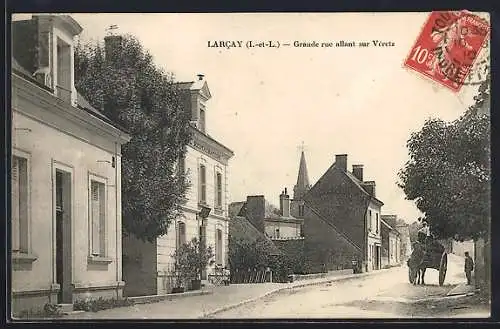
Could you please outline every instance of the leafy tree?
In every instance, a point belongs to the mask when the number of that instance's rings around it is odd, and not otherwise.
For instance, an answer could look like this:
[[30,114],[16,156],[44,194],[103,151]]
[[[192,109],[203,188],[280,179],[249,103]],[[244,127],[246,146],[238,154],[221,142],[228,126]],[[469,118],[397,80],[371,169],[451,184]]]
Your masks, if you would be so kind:
[[171,221],[181,215],[181,206],[185,201],[185,194],[189,186],[185,175],[177,173],[175,163],[185,154],[185,147],[191,138],[189,130],[189,114],[183,108],[181,91],[177,88],[173,76],[155,66],[152,55],[146,51],[137,39],[131,36],[111,36],[113,46],[105,55],[105,46],[100,43],[78,44],[75,50],[75,84],[80,93],[96,108],[131,135],[131,141],[122,147],[122,194],[123,230],[124,234],[132,234],[140,239],[152,241],[157,237],[166,233]]
[[399,173],[400,180],[399,185],[404,191],[407,199],[415,201],[418,208],[425,214],[425,218],[430,225],[431,232],[439,238],[453,238],[459,241],[488,236],[490,221],[490,124],[489,111],[490,81],[489,74],[479,88],[478,94],[475,98],[475,104],[468,109],[460,118],[451,122],[446,122],[439,119],[428,119],[421,130],[412,134],[407,144],[409,151],[410,159]]
[[181,278],[195,280],[200,278],[202,270],[206,268],[213,259],[214,255],[213,251],[211,247],[205,247],[198,239],[194,238],[191,242],[183,244],[174,252],[173,256],[175,260],[176,269],[179,273]]

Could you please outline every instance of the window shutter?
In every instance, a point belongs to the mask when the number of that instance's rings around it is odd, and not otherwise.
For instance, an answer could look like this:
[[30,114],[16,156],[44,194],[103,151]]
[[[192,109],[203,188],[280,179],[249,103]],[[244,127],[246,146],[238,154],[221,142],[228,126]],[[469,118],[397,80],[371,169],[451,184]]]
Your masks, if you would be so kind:
[[11,212],[12,220],[12,251],[19,251],[20,247],[20,225],[19,221],[20,207],[19,182],[19,160],[17,157],[13,157],[12,162],[12,175],[11,173],[12,181],[12,214]]
[[105,184],[99,182],[97,185],[98,194],[99,220],[99,249],[101,257],[106,255],[106,224],[105,211],[106,207]]
[[217,174],[217,170],[215,166],[214,169],[214,205],[216,208],[219,204],[218,197],[218,189]]
[[200,165],[200,185],[201,189],[200,194],[200,200],[205,203],[206,201],[206,169],[205,165]]
[[99,189],[97,183],[93,182],[91,184],[91,210],[92,232],[92,255],[100,255],[100,248],[99,244],[100,240],[99,234],[100,230],[99,226],[100,218],[100,207],[99,198],[100,200]]

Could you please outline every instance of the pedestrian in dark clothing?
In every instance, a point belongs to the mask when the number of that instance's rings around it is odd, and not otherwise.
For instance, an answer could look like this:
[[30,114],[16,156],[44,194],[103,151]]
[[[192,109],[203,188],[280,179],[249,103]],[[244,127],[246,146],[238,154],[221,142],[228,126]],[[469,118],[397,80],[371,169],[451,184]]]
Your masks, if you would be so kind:
[[474,267],[474,263],[472,258],[470,257],[469,252],[465,252],[465,264],[464,268],[467,280],[467,285],[471,285],[471,272],[473,271]]

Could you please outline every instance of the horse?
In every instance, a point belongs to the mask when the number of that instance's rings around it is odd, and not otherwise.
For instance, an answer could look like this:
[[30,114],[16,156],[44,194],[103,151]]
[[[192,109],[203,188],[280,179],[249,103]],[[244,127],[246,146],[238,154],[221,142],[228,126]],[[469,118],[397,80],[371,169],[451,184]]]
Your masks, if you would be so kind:
[[425,285],[425,274],[427,267],[425,260],[425,253],[423,247],[420,242],[416,242],[412,245],[413,251],[410,257],[407,262],[407,264],[410,270],[410,282],[415,285],[420,284]]

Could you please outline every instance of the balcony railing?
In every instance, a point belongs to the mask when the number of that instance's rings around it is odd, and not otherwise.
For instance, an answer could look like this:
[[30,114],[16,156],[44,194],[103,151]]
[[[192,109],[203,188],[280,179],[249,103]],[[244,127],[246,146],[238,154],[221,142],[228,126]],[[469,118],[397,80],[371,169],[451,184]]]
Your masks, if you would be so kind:
[[66,102],[71,103],[71,91],[70,89],[57,85],[59,86],[56,86],[57,93],[57,97],[61,99]]

